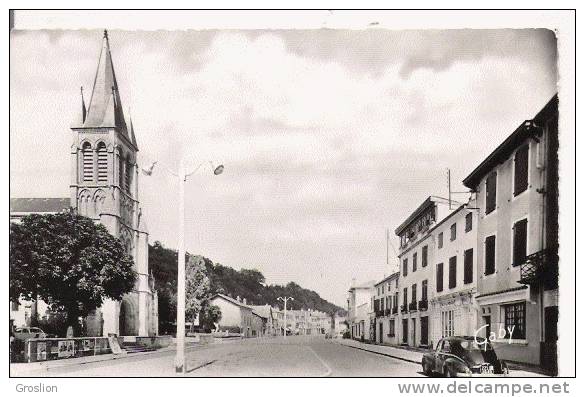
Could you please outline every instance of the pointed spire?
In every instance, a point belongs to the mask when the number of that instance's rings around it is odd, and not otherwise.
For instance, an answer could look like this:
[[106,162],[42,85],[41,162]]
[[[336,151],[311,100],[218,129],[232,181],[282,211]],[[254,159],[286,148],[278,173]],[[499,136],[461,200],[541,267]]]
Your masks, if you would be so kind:
[[84,100],[83,91],[83,86],[81,86],[80,91],[81,91],[82,107],[82,123],[84,123],[86,119],[87,112],[86,107]]
[[123,112],[109,44],[109,40],[107,30],[104,30],[101,50],[89,105],[83,126],[86,127],[114,127],[119,129],[123,134],[127,135],[127,130]]
[[129,137],[131,142],[137,150],[137,148],[138,148],[135,136],[132,119],[131,112],[129,108],[130,118],[130,122]]

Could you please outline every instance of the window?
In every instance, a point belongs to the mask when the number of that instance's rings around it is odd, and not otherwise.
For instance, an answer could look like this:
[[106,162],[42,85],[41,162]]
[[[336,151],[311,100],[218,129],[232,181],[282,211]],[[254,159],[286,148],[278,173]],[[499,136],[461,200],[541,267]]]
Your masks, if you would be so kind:
[[437,263],[436,276],[436,288],[437,292],[442,292],[443,290],[443,263],[439,263],[438,265]]
[[526,306],[525,302],[522,302],[504,306],[505,323],[506,333],[506,338],[509,338],[511,333],[511,339],[525,339],[526,335],[525,328],[525,316]]
[[119,163],[118,172],[118,183],[121,190],[124,182],[125,166],[126,163],[121,153],[118,163]]
[[486,187],[486,214],[491,213],[496,207],[496,192],[497,178],[497,174],[494,170],[487,178],[485,183]]
[[473,214],[471,213],[467,213],[465,219],[465,231],[466,233],[472,230],[473,224]]
[[[454,334],[453,311],[443,311],[441,314],[442,336],[442,337],[446,337],[453,336]],[[444,344],[443,349],[445,349],[445,345]],[[445,341],[446,344],[449,341]]]
[[524,145],[516,151],[514,162],[514,196],[518,195],[526,190],[528,186],[528,161],[529,147],[528,145]]
[[130,161],[130,159],[128,159],[125,166],[125,172],[124,187],[125,191],[129,193],[130,191],[131,184],[132,178],[132,165]]
[[408,258],[405,258],[403,261],[403,276],[406,276],[408,273]]
[[106,145],[101,141],[97,149],[97,159],[98,175],[98,179],[97,177],[98,182],[108,182],[108,157]]
[[467,284],[472,283],[473,279],[473,249],[469,249],[464,251],[464,284]]
[[417,253],[414,253],[413,256],[413,270],[411,271],[415,272],[417,269]]
[[485,275],[495,274],[495,256],[496,240],[496,236],[494,235],[492,236],[488,236],[485,240]]
[[457,234],[456,223],[455,223],[451,225],[450,230],[450,241],[452,241],[456,240]]
[[428,298],[428,280],[424,280],[422,281],[421,296],[421,300],[426,301]]
[[414,303],[416,303],[417,297],[417,284],[413,284],[411,288],[412,294],[411,301]]
[[457,262],[457,258],[456,256],[449,258],[449,288],[451,289],[456,287],[456,280]]
[[422,247],[422,254],[421,263],[422,267],[426,267],[428,263],[428,246],[426,245]]
[[394,337],[395,335],[395,321],[396,320],[392,319],[390,320],[389,321],[389,332],[388,336],[390,337]]
[[94,166],[93,161],[93,151],[90,144],[88,142],[84,143],[82,148],[83,168],[83,174],[82,172],[84,182],[89,182],[93,181]]
[[443,246],[443,232],[441,232],[440,234],[439,232],[438,239],[438,249],[441,249]]
[[513,266],[517,266],[525,262],[527,251],[527,219],[523,219],[515,223],[513,227]]
[[408,294],[408,289],[406,286],[403,290],[403,305],[406,306],[408,302],[408,298],[407,300]]

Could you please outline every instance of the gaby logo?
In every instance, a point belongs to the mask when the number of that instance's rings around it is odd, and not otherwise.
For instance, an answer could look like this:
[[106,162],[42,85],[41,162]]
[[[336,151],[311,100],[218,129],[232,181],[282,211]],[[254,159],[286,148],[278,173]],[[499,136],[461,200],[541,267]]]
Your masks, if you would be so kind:
[[[507,340],[508,344],[511,344],[512,337],[515,327],[515,325],[509,327],[505,327],[500,325],[497,332],[493,331],[486,335],[485,339],[479,335],[483,329],[488,327],[488,323],[484,325],[475,331],[474,337],[476,344],[480,346],[485,350],[487,350],[488,343],[487,341],[493,342],[497,340],[501,341],[506,339],[506,336],[508,336]],[[477,339],[481,337],[481,340]]]

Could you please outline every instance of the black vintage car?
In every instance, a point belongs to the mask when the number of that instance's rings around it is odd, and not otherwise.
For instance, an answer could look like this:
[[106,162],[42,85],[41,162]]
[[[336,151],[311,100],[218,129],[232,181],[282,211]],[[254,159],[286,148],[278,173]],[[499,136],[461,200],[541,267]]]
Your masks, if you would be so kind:
[[498,360],[496,353],[488,340],[484,338],[469,336],[454,336],[443,338],[438,342],[434,351],[424,354],[422,361],[423,372],[427,375],[439,374],[446,377],[469,376],[508,375],[508,368],[504,361]]

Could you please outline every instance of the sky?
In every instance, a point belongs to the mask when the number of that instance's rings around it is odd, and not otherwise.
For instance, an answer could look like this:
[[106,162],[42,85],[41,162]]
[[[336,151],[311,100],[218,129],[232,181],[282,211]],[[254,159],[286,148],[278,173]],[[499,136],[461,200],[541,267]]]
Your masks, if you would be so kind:
[[[207,161],[226,166],[223,174],[215,177],[205,165],[186,182],[186,249],[233,268],[257,268],[270,283],[295,282],[344,307],[350,283],[381,279],[393,271],[398,242],[392,231],[429,195],[447,196],[447,168],[451,169],[452,190],[465,191],[460,181],[523,121],[532,118],[557,91],[556,40],[553,32],[541,29],[391,31],[382,29],[354,30],[301,30],[109,31],[112,56],[126,118],[131,114],[139,149],[139,163],[144,166],[160,161],[152,176],[140,176],[140,199],[151,240],[176,249],[178,217],[178,182],[165,168],[175,170],[181,157],[190,168]],[[98,30],[12,31],[10,39],[10,197],[69,197],[71,127],[81,116],[80,86],[88,104],[103,34]],[[386,227],[391,230],[390,264],[386,264]]]

